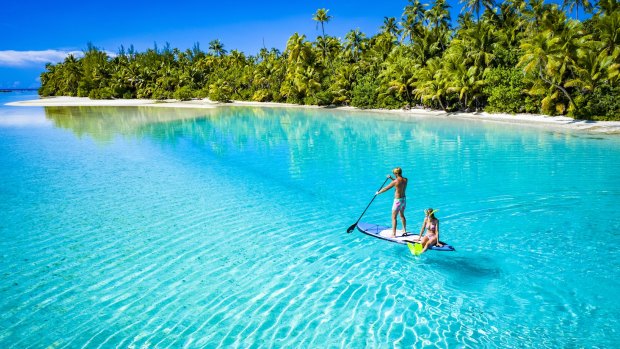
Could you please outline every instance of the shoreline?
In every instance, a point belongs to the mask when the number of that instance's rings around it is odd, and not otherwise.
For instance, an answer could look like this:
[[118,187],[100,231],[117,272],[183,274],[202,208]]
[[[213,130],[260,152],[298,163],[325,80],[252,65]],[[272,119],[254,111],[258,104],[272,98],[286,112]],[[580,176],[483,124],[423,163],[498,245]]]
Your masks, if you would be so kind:
[[187,101],[169,100],[162,101],[137,99],[92,100],[86,97],[48,97],[35,100],[20,101],[7,103],[8,106],[32,107],[51,107],[55,106],[62,107],[85,106],[132,107],[140,106],[170,108],[214,108],[230,106],[322,109],[329,109],[356,112],[368,112],[398,115],[405,117],[438,117],[453,118],[477,121],[485,121],[536,126],[546,126],[568,130],[575,130],[603,134],[620,134],[620,121],[600,121],[578,120],[563,116],[548,116],[537,114],[513,114],[477,112],[472,113],[458,112],[449,113],[442,111],[414,108],[408,110],[400,109],[362,109],[347,106],[339,107],[329,107],[268,102],[234,101],[230,103],[224,103],[214,102],[207,99],[199,99]]

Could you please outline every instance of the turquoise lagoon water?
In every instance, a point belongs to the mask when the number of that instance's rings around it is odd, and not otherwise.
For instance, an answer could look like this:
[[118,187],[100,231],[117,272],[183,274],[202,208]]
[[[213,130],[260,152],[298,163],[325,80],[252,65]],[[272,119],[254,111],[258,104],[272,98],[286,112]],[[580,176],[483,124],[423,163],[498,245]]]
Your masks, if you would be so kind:
[[[37,98],[31,94],[0,94],[0,348],[217,347],[272,348],[404,348],[408,347],[499,348],[611,348],[620,344],[619,266],[620,138],[535,127],[433,118],[399,118],[388,115],[329,110],[265,108],[173,109],[138,107],[116,108],[44,108],[3,106],[6,101]],[[456,247],[456,252],[430,252],[416,259],[403,247],[356,233],[346,234],[393,166],[402,166],[410,182],[407,214],[410,230],[418,230],[426,207],[439,208],[443,239]],[[388,225],[391,194],[376,199],[362,220]]]

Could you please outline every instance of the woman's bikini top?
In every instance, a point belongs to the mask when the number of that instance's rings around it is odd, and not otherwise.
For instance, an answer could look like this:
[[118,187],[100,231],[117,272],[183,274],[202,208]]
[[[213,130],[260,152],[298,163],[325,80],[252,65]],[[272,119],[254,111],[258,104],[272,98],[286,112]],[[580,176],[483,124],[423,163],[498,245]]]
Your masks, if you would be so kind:
[[432,221],[428,221],[426,225],[426,227],[428,230],[433,232],[436,231],[436,224]]

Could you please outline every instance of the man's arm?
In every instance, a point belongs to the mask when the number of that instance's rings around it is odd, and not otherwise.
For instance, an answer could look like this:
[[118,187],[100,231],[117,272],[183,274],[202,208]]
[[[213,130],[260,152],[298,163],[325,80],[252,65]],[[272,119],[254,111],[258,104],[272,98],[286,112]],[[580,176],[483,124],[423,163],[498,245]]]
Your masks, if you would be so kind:
[[396,180],[393,180],[389,185],[378,191],[377,191],[375,195],[381,194],[382,193],[390,189],[395,186],[396,182]]

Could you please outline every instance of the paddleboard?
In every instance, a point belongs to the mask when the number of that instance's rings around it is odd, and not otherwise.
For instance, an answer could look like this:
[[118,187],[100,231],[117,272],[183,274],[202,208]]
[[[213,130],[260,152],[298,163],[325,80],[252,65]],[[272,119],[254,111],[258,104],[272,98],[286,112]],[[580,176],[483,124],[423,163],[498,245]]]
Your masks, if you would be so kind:
[[[357,228],[360,232],[384,240],[401,244],[414,243],[419,242],[419,234],[413,234],[409,233],[404,236],[402,230],[397,230],[396,237],[392,237],[392,228],[370,223],[361,222],[357,224]],[[455,251],[454,247],[441,241],[442,246],[433,246],[428,249],[439,251]]]

